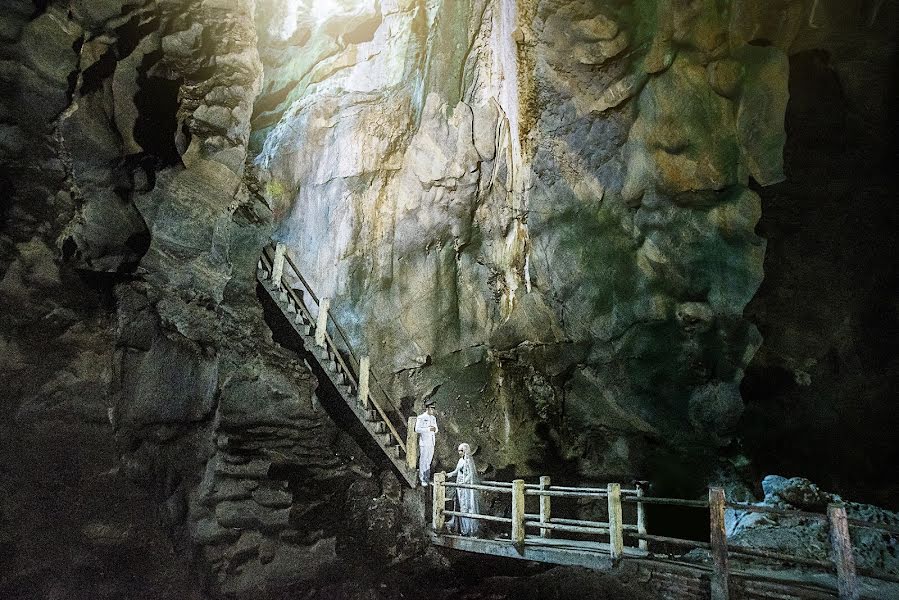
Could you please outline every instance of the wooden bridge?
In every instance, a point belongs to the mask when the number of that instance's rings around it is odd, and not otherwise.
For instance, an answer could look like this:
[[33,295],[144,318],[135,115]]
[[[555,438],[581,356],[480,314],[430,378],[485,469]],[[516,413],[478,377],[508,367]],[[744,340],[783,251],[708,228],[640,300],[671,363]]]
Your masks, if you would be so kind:
[[[825,514],[728,502],[722,488],[709,488],[708,500],[689,500],[646,496],[642,487],[624,488],[616,482],[603,487],[552,486],[549,477],[541,477],[538,483],[485,481],[474,485],[447,482],[445,473],[437,473],[434,478],[431,540],[435,545],[467,552],[606,570],[628,565],[648,572],[661,598],[709,598],[713,600],[736,598],[837,598],[843,600],[899,598],[899,576],[856,567],[849,531],[850,527],[875,529],[899,539],[899,527],[848,519],[844,506],[831,504]],[[404,415],[373,373],[368,356],[356,356],[345,332],[330,313],[330,299],[317,297],[282,244],[266,247],[258,263],[257,277],[336,390],[408,486],[417,487],[417,435],[414,430],[415,415]],[[826,561],[729,544],[725,528],[725,510],[762,513],[827,521],[830,530],[831,560]],[[647,528],[646,506],[652,504],[708,509],[710,526],[708,542],[652,535]],[[454,488],[471,488],[482,494],[509,498],[508,510],[493,510],[494,514],[469,514],[445,508]],[[604,503],[605,521],[560,517],[553,509],[553,498]],[[445,530],[447,516],[485,521],[494,532],[479,538],[455,535]],[[688,561],[685,555],[693,550],[708,553],[708,562]],[[685,549],[676,555],[667,550],[673,546]],[[783,571],[788,564],[805,570]]]
[[[849,527],[879,530],[899,539],[899,527],[849,519],[844,506],[832,503],[825,514],[729,502],[722,488],[710,487],[707,500],[690,500],[647,496],[640,485],[627,489],[616,483],[590,488],[551,485],[549,476],[540,477],[539,483],[486,481],[474,485],[447,482],[445,473],[436,473],[433,486],[432,543],[446,548],[505,557],[606,570],[627,564],[648,573],[661,584],[660,597],[723,600],[734,598],[835,598],[851,600],[862,598],[899,598],[899,577],[884,572],[856,567]],[[768,514],[824,521],[830,525],[831,560],[825,561],[728,543],[725,526],[725,510]],[[707,509],[709,513],[709,537],[707,542],[649,534],[645,507],[652,504]],[[445,507],[454,489],[467,488],[495,498],[493,514],[462,513]],[[590,520],[560,517],[552,504],[554,499],[601,503],[605,520]],[[447,516],[484,521],[492,532],[480,537],[466,537],[446,532]],[[687,559],[686,554],[707,554],[709,562]],[[682,547],[684,552],[670,553],[671,547]],[[679,587],[680,591],[666,597],[665,592]],[[803,568],[788,571],[787,565]]]

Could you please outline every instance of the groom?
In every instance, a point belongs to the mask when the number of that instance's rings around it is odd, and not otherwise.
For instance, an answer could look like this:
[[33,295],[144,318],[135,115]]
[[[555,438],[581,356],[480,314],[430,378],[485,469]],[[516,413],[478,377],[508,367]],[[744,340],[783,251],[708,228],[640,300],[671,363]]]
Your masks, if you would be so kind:
[[435,445],[436,435],[438,431],[437,425],[435,404],[432,400],[425,403],[425,412],[417,417],[416,421],[415,430],[419,435],[419,478],[422,486],[427,487],[430,475],[431,463],[433,458]]

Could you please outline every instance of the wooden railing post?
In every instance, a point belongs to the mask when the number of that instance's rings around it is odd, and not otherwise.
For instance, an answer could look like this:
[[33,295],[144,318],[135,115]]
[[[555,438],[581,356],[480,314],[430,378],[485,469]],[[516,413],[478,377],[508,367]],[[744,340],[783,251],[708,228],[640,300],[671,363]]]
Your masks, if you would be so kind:
[[[645,493],[643,486],[643,482],[637,482],[635,486],[636,490],[636,495],[638,499],[637,505],[637,531],[639,535],[647,535],[647,530],[645,504],[641,501],[639,499],[643,497]],[[644,539],[638,539],[638,548],[641,550],[648,550],[648,541]]]
[[446,478],[446,472],[439,472],[434,474],[433,481],[433,512],[432,525],[435,532],[440,533],[444,527],[445,519],[446,489],[444,485]]
[[836,567],[838,582],[838,591],[840,600],[857,600],[860,594],[856,572],[856,568],[848,526],[846,511],[844,505],[830,504],[827,511],[830,528],[830,536],[832,555],[832,559]]
[[359,364],[359,381],[358,396],[364,409],[369,409],[369,401],[370,385],[369,381],[370,367],[370,357],[366,355],[361,357]]
[[711,600],[729,600],[729,582],[727,542],[725,526],[725,513],[726,501],[724,488],[712,487],[709,492],[711,557],[713,565],[713,570],[710,578]]
[[521,479],[517,479],[513,481],[512,490],[512,523],[511,540],[513,544],[520,546],[524,545],[525,537],[525,497],[524,493],[525,487],[525,482]]
[[282,243],[277,243],[275,249],[273,261],[272,280],[277,289],[282,289],[282,280],[284,263],[286,251],[286,245]]
[[[547,495],[542,495],[539,497],[540,503],[540,521],[543,523],[549,523],[551,519],[551,497]],[[549,476],[540,476],[540,490],[544,491],[549,489],[551,481]],[[541,528],[540,532],[540,536],[545,538],[551,536],[551,529],[547,528]]]
[[327,324],[328,315],[330,304],[330,298],[322,298],[319,304],[315,337],[315,342],[317,346],[324,348],[326,347],[325,337]]
[[610,543],[610,552],[613,562],[616,563],[623,557],[623,524],[621,500],[621,492],[619,483],[608,483],[607,488],[608,512]]
[[418,434],[415,429],[417,418],[416,416],[409,416],[407,423],[406,454],[406,465],[409,470],[417,470],[418,456]]

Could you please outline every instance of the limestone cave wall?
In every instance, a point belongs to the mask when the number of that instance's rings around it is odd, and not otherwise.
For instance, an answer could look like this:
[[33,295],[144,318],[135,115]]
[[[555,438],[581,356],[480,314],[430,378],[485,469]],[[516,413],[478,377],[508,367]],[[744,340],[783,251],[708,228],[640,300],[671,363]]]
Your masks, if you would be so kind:
[[269,0],[4,0],[0,22],[0,596],[15,598],[201,598],[304,594],[308,597],[373,597],[384,568],[417,557],[441,565],[422,544],[419,495],[402,489],[305,364],[303,352],[254,282],[257,257],[270,240],[285,241],[319,295],[333,298],[332,310],[407,415],[431,397],[441,406],[438,464],[448,465],[456,442],[470,441],[487,475],[551,474],[574,481],[650,478],[661,492],[691,494],[713,479],[747,482],[775,469],[810,476],[845,494],[895,504],[896,417],[894,140],[896,3],[876,0],[343,0],[334,3]]
[[716,467],[718,449],[731,441],[743,407],[738,385],[762,338],[742,313],[762,281],[765,243],[755,232],[761,201],[749,182],[764,186],[781,180],[790,42],[802,25],[794,14],[793,32],[753,3],[483,2],[451,3],[353,3],[353,20],[341,14],[299,25],[302,35],[270,22],[267,29],[283,36],[299,36],[310,52],[262,54],[266,76],[261,97],[256,114],[257,166],[272,204],[283,206],[276,237],[289,245],[319,295],[335,298],[336,313],[383,378],[390,379],[397,404],[408,413],[426,397],[439,401],[445,421],[444,454],[459,440],[475,442],[483,462],[492,469],[530,475],[550,469],[593,479],[649,475],[681,467],[708,476]]

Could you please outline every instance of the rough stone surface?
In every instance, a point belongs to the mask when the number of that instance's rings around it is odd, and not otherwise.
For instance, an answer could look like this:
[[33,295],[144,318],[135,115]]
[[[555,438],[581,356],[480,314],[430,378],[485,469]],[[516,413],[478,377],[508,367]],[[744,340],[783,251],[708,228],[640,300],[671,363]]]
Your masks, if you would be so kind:
[[[799,517],[791,517],[767,513],[752,513],[735,511],[728,526],[728,539],[735,545],[757,548],[820,560],[830,560],[831,550],[828,521]],[[893,527],[899,526],[899,514],[867,504],[843,501],[838,495],[824,491],[807,479],[799,477],[788,478],[770,474],[761,481],[765,496],[758,506],[800,510],[826,514],[828,504],[839,503],[845,506],[848,518]],[[857,567],[865,569],[872,569],[894,575],[899,574],[899,536],[879,530],[850,525],[850,535]]]
[[[688,9],[669,2],[623,9],[612,2],[462,2],[456,11],[436,2],[422,14],[416,5],[384,3],[372,37],[345,47],[335,44],[347,32],[309,26],[308,55],[263,54],[266,77],[259,105],[265,106],[296,72],[287,101],[256,115],[257,166],[280,221],[279,232],[319,296],[335,297],[332,310],[390,387],[399,409],[408,411],[426,396],[439,401],[446,425],[439,456],[463,439],[480,446],[481,460],[492,468],[533,475],[559,455],[584,478],[643,472],[684,455],[713,464],[715,448],[731,441],[743,409],[738,386],[761,338],[741,313],[761,283],[765,242],[753,232],[761,211],[749,177],[765,185],[780,179],[787,66],[785,50],[727,41],[732,25],[707,2]],[[436,27],[424,38],[412,25],[421,17]]]
[[[717,472],[736,479],[773,464],[799,474],[833,465],[825,487],[895,502],[895,441],[870,433],[873,421],[895,431],[895,342],[892,306],[895,207],[888,131],[896,17],[894,2],[497,0],[336,2],[329,13],[292,0],[5,0],[0,18],[0,598],[416,598],[437,576],[443,596],[524,595],[623,596],[637,586],[485,561],[451,565],[424,540],[425,501],[399,486],[329,387],[315,380],[298,342],[254,280],[259,252],[274,237],[286,241],[318,294],[333,298],[332,309],[405,416],[432,397],[442,410],[437,466],[451,465],[457,441],[471,442],[486,476],[550,474],[580,480],[652,478],[659,492],[693,492]],[[743,532],[820,555],[820,533],[787,524],[744,523]],[[815,507],[833,496],[805,482],[769,480],[771,503]],[[894,567],[882,541],[858,539],[868,565]],[[870,505],[851,505],[854,514],[896,521]],[[471,585],[459,583],[458,568],[471,569]],[[505,568],[517,578],[488,578]]]

